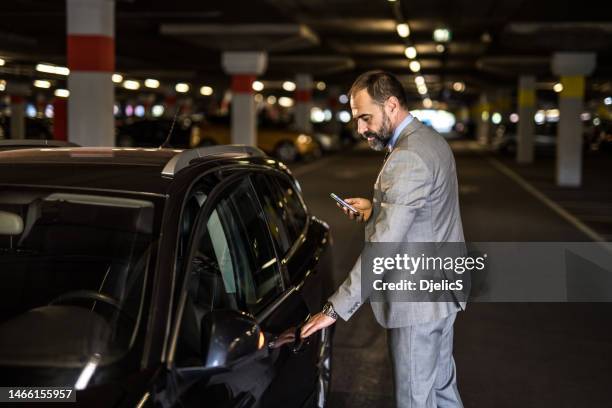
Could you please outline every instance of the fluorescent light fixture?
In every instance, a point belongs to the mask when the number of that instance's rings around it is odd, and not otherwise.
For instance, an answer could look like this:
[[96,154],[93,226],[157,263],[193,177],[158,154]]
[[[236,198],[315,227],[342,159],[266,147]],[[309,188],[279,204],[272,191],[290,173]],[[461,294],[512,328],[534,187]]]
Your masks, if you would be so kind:
[[56,89],[54,93],[55,96],[65,98],[69,97],[70,92],[66,89]]
[[140,84],[138,81],[130,80],[125,80],[123,83],[123,87],[130,90],[137,90],[140,88]]
[[70,71],[67,67],[57,66],[52,65],[48,64],[42,64],[42,63],[36,65],[36,71],[40,72],[66,76],[69,75]]
[[410,46],[405,49],[405,56],[410,59],[412,59],[416,58],[417,54],[417,51],[415,47],[414,46]]
[[409,36],[410,34],[410,29],[408,25],[409,24],[403,23],[399,24],[397,24],[396,28],[397,32],[400,37],[405,38]]
[[434,29],[433,36],[434,41],[439,42],[446,42],[450,41],[451,37],[451,31],[446,28],[439,28],[435,30]]
[[144,82],[145,87],[154,89],[159,88],[160,84],[160,83],[158,80],[154,79],[146,79]]
[[260,81],[254,81],[252,84],[252,89],[257,92],[259,92],[263,91],[264,87],[264,84]]
[[179,93],[184,93],[188,92],[190,88],[188,84],[184,83],[177,83],[175,86],[175,91]]
[[208,86],[202,86],[200,89],[200,93],[205,96],[209,96],[213,94],[214,91],[212,87]]
[[282,87],[284,90],[290,92],[295,91],[296,87],[296,85],[294,82],[290,81],[285,81],[284,83],[283,81]]
[[112,75],[112,81],[115,83],[121,83],[123,80],[123,76],[120,74],[115,73],[115,74]]
[[45,80],[35,80],[33,84],[35,87],[47,89],[51,87],[51,83],[49,81]]
[[409,65],[410,70],[413,72],[419,72],[421,67],[419,62],[417,61],[411,61]]

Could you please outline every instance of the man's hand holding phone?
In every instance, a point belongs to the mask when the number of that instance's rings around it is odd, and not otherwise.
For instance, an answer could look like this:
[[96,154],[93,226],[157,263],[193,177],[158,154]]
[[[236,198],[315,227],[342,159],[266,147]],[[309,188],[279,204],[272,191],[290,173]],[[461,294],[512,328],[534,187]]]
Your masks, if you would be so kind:
[[352,211],[338,203],[337,204],[338,207],[343,210],[346,215],[352,220],[356,220],[358,222],[366,222],[370,218],[372,210],[372,204],[370,200],[362,198],[348,198],[343,200],[359,212],[355,215]]

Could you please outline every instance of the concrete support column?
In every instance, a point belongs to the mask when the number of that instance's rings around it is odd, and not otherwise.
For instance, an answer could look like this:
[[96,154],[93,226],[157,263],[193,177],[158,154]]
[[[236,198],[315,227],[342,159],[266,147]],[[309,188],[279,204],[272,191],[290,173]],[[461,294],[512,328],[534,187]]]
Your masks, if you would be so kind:
[[26,84],[16,83],[9,83],[6,90],[10,97],[11,119],[11,127],[10,131],[11,139],[25,139],[25,116],[26,98],[30,93],[30,88]]
[[252,84],[257,75],[261,75],[267,67],[267,54],[264,52],[224,52],[222,58],[222,66],[226,73],[232,75],[231,88],[232,93],[231,112],[231,142],[234,144],[257,145],[257,120],[252,88]]
[[115,69],[115,52],[114,29],[115,2],[111,0],[67,0],[67,59],[70,72],[68,80],[70,95],[68,102],[68,137],[70,141],[85,146],[111,146],[115,144],[113,107],[114,103],[114,88],[111,77]]
[[477,118],[477,140],[480,144],[488,146],[490,142],[490,128],[491,106],[489,99],[486,93],[482,93],[479,98],[478,109],[479,114]]
[[534,118],[536,105],[535,76],[520,76],[518,83],[518,110],[519,120],[517,132],[517,154],[516,158],[518,163],[525,164],[532,163],[534,159],[534,150],[535,128]]
[[296,102],[295,109],[295,123],[298,131],[307,133],[311,133],[313,129],[310,119],[310,113],[312,106],[312,96],[313,82],[311,74],[296,74],[296,87],[295,98]]
[[559,98],[559,118],[557,140],[557,157],[556,176],[557,186],[578,187],[582,184],[582,162],[583,128],[580,116],[582,112],[585,87],[585,75],[590,75],[595,68],[596,58],[595,53],[555,53],[552,59],[552,70],[554,74],[560,76],[563,89]]

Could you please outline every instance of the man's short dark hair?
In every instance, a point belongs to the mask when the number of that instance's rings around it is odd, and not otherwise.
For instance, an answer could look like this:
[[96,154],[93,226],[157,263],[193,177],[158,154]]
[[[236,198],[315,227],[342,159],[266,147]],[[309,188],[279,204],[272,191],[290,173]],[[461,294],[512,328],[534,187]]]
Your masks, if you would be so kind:
[[366,89],[368,94],[377,104],[382,105],[388,98],[392,96],[396,97],[403,108],[407,108],[407,104],[406,95],[403,87],[399,80],[392,74],[381,70],[375,70],[363,73],[355,80],[349,91],[349,97],[353,97],[359,91]]

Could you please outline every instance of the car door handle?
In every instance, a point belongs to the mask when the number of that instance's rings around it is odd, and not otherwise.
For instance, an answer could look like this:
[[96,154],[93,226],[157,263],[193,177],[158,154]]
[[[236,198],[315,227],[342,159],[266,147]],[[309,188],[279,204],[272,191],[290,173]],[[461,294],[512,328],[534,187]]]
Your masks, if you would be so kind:
[[294,345],[293,343],[292,351],[294,354],[298,354],[303,352],[310,343],[310,338],[305,338],[305,339],[301,337],[301,333],[302,325],[298,325],[300,326],[296,327]]

